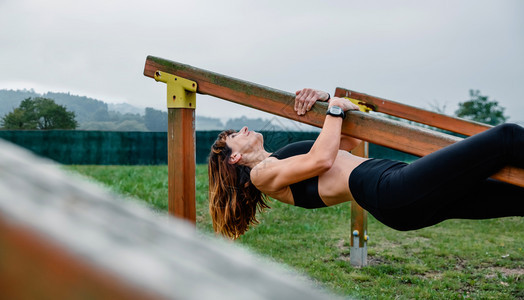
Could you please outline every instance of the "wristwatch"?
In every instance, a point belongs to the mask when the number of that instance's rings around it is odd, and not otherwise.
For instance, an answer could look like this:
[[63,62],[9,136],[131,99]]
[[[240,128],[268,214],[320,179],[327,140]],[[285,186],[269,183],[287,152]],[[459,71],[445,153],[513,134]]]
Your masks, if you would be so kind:
[[340,106],[333,105],[329,107],[326,114],[329,115],[343,118],[344,120],[345,116],[345,113]]

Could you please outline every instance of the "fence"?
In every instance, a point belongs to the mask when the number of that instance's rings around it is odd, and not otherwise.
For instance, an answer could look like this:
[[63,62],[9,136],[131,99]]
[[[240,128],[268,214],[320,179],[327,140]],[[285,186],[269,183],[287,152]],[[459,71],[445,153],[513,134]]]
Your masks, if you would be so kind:
[[[167,164],[167,132],[120,132],[98,131],[71,131],[67,130],[35,131],[6,131],[0,131],[0,137],[27,149],[38,155],[49,158],[57,162],[64,164],[93,165],[158,165]],[[262,132],[266,138],[265,146],[268,151],[273,151],[289,143],[302,140],[316,139],[318,132],[270,132]],[[206,164],[210,148],[220,131],[196,131],[196,164]],[[414,156],[376,145],[370,145],[370,156],[378,158],[387,158],[405,161],[414,160]]]

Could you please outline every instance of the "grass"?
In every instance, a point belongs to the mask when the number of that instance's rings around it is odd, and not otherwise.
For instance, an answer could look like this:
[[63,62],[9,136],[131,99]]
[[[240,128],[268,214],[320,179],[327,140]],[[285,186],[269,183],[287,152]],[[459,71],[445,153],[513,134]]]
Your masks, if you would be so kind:
[[[477,221],[465,220],[449,220],[432,227],[410,232],[399,232],[384,226],[369,215],[368,230],[370,237],[368,245],[368,258],[370,265],[363,268],[354,268],[349,263],[350,203],[317,210],[307,210],[272,201],[272,209],[260,215],[261,224],[250,230],[236,242],[263,256],[287,265],[305,274],[320,284],[338,294],[360,298],[400,299],[524,299],[524,218],[517,217]],[[66,168],[86,175],[120,193],[141,199],[154,209],[167,211],[167,166],[71,166]],[[200,232],[213,233],[207,205],[207,167],[200,164],[197,168],[197,227]]]

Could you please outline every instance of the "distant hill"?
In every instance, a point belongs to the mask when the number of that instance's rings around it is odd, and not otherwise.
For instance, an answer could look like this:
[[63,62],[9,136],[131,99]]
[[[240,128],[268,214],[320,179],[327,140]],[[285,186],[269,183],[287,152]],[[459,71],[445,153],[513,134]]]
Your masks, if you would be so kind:
[[[77,122],[79,123],[79,130],[136,131],[163,131],[167,130],[167,112],[148,108],[139,108],[126,103],[114,104],[109,104],[102,101],[84,96],[73,95],[69,93],[63,93],[49,92],[42,94],[36,92],[32,89],[16,90],[8,90],[4,89],[0,91],[0,118],[11,112],[20,105],[22,100],[32,97],[43,97],[52,99],[58,104],[65,106],[67,110],[75,112]],[[227,128],[239,129],[244,125],[253,130],[283,130],[280,126],[274,125],[272,121],[260,118],[256,119],[251,119],[244,116],[240,118],[229,120],[225,125],[217,118],[213,118],[202,116],[196,116],[196,130],[223,130]]]
[[111,111],[119,112],[123,114],[129,113],[131,114],[135,114],[144,115],[145,113],[145,109],[143,108],[139,108],[135,106],[125,103],[120,103],[116,104],[108,103],[108,110]]
[[67,110],[75,112],[75,118],[79,124],[78,129],[89,130],[106,130],[129,131],[148,131],[143,118],[144,110],[125,103],[119,104],[108,104],[102,101],[84,96],[73,95],[69,93],[65,93],[49,92],[42,94],[36,92],[32,89],[16,90],[6,90],[0,90],[0,118],[20,105],[21,101],[28,98],[41,97],[52,99],[58,104],[65,106]]
[[25,99],[31,97],[36,97],[41,96],[34,92],[36,91],[32,90],[23,90],[0,90],[0,116],[4,116],[6,114],[10,112],[15,108],[19,106],[20,102]]
[[69,93],[60,93],[50,92],[43,94],[36,93],[34,90],[27,90],[0,90],[0,115],[3,116],[19,106],[22,100],[32,97],[43,97],[53,99],[56,103],[64,106],[69,110],[75,112],[76,120],[81,123],[92,121],[95,115],[101,111],[108,111],[108,105],[102,101],[82,96],[72,95]]
[[218,118],[214,118],[202,116],[197,115],[196,118],[195,122],[195,126],[197,130],[224,130],[225,128],[222,122]]

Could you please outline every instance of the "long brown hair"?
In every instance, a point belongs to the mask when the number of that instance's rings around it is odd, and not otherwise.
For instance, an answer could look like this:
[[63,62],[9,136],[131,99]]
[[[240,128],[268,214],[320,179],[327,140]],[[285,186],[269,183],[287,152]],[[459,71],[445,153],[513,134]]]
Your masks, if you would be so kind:
[[230,164],[228,161],[232,151],[226,144],[226,137],[237,131],[231,130],[227,130],[220,133],[217,139],[211,148],[208,167],[209,183],[209,208],[212,219],[214,231],[227,237],[235,239],[246,232],[250,225],[258,224],[256,217],[256,212],[264,210],[266,208],[270,208],[266,202],[268,197],[262,193],[251,183],[250,176],[251,169],[249,167],[237,164]]

